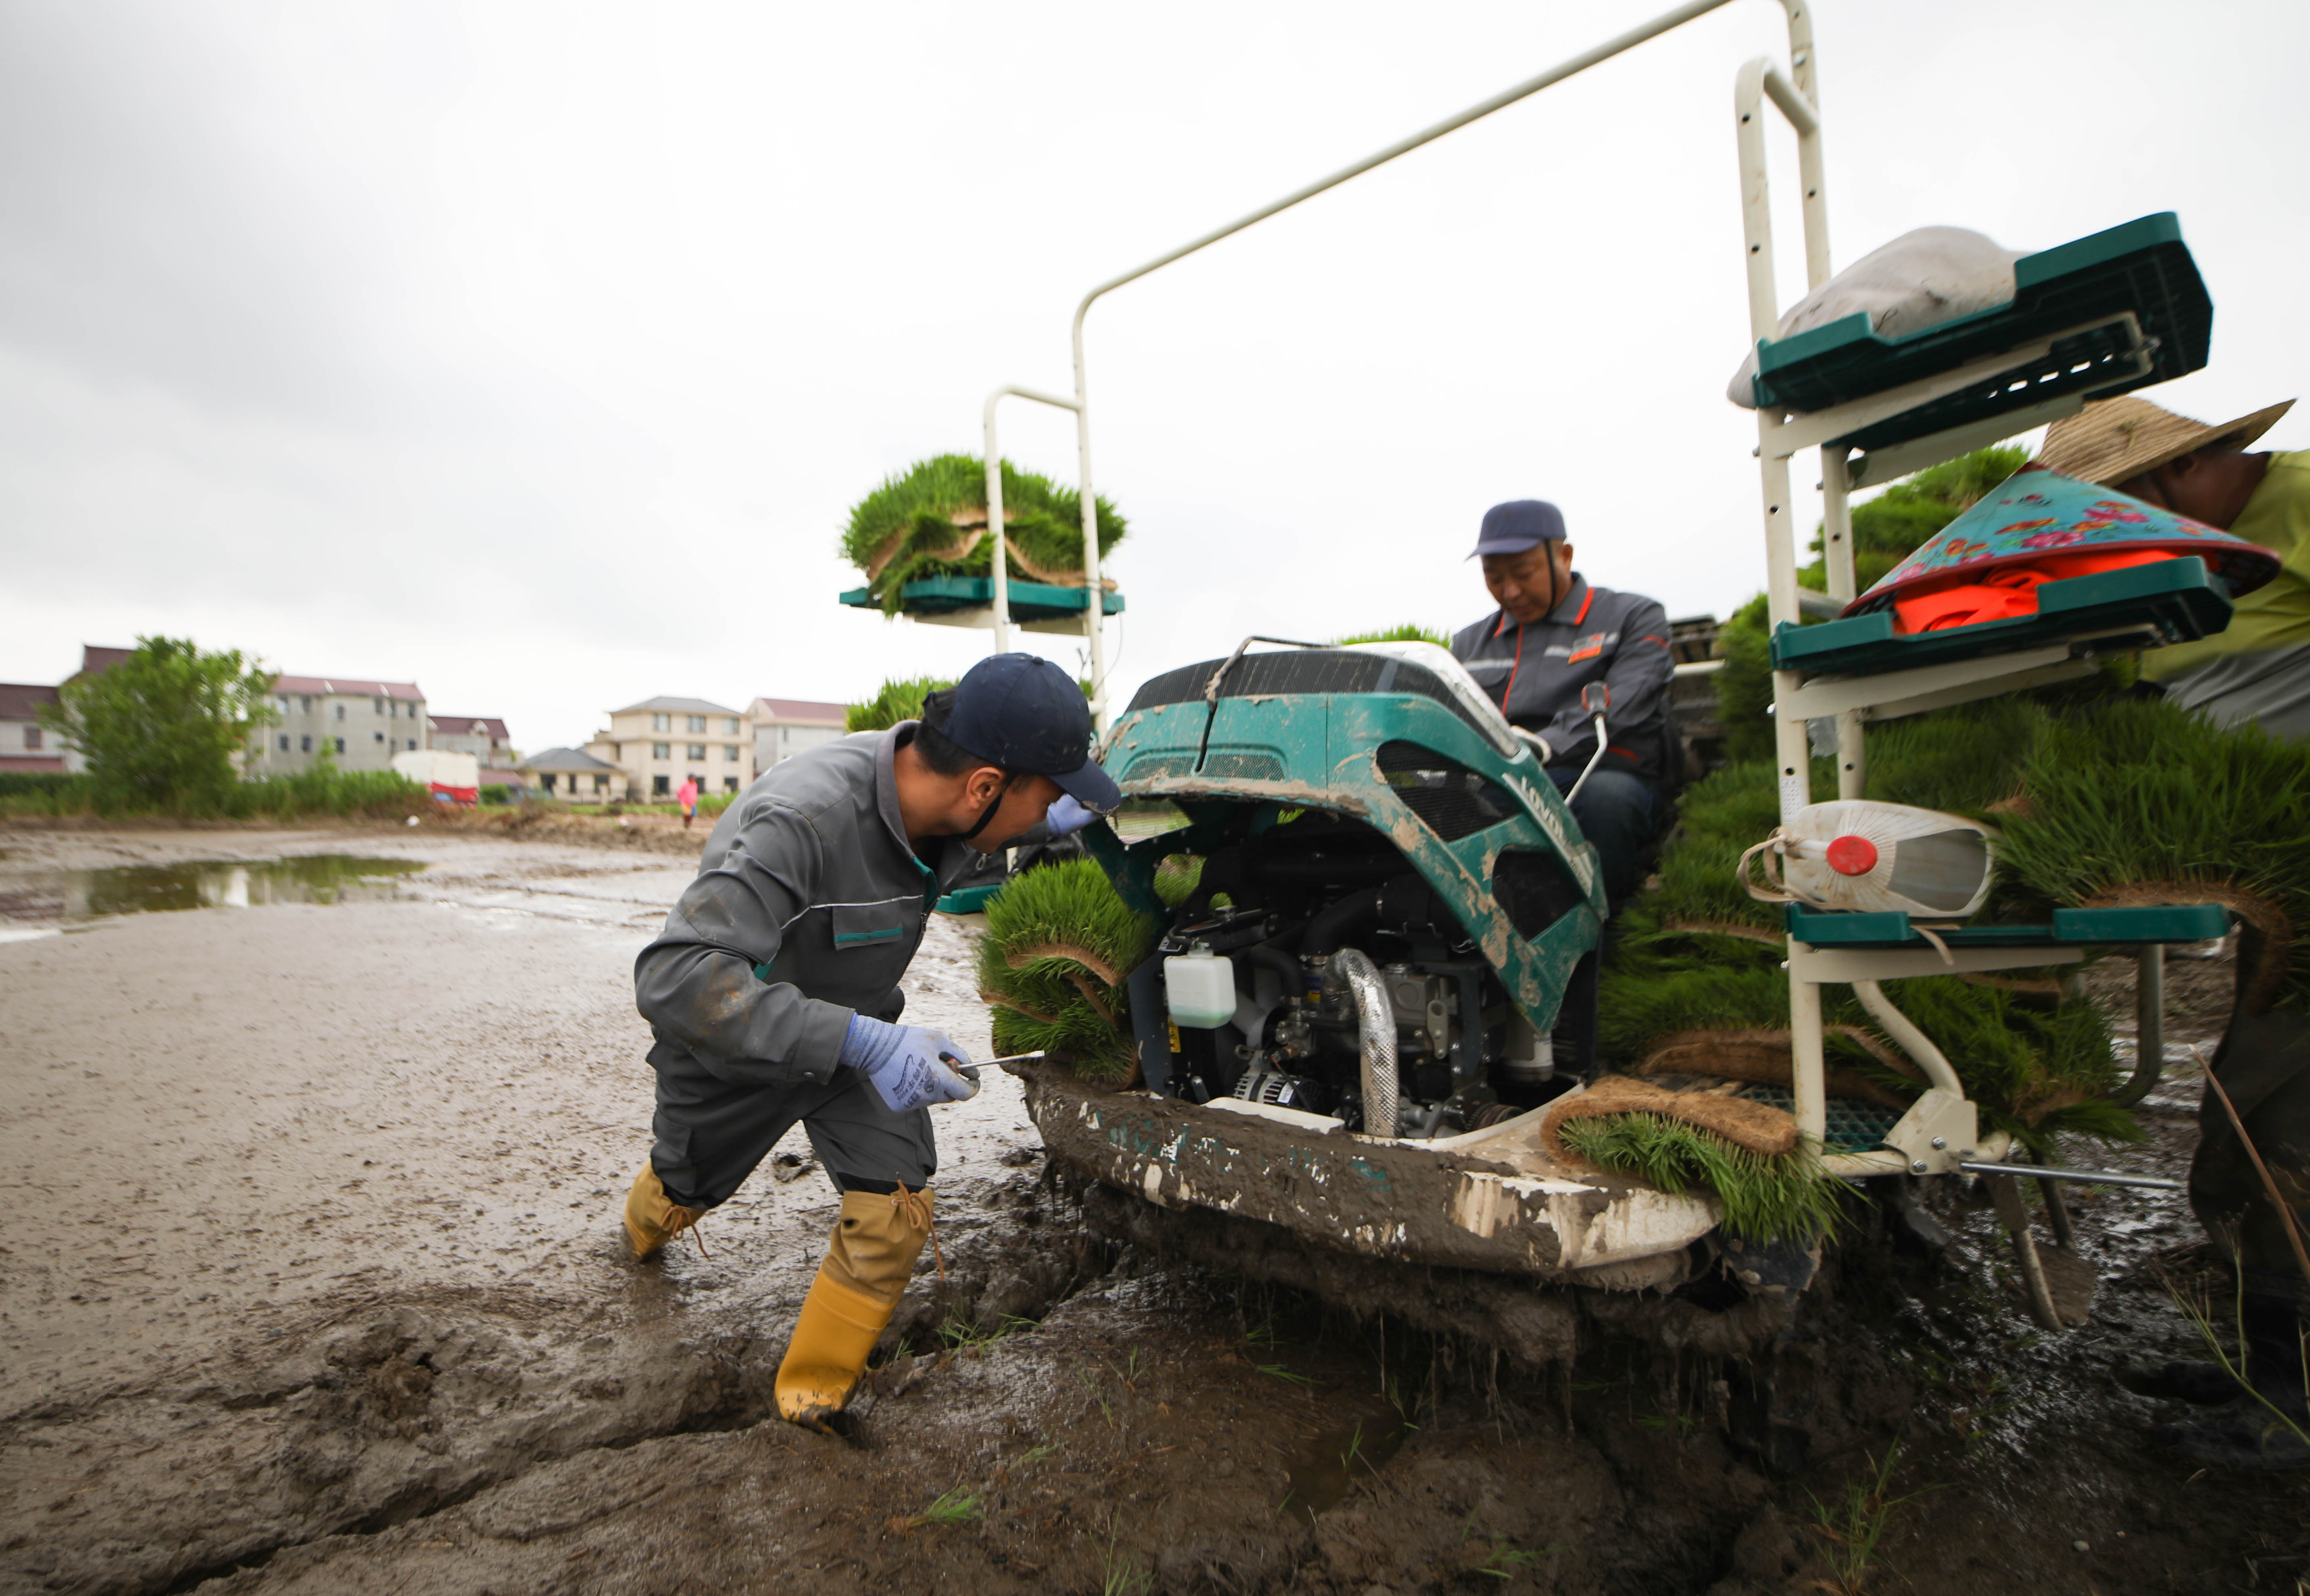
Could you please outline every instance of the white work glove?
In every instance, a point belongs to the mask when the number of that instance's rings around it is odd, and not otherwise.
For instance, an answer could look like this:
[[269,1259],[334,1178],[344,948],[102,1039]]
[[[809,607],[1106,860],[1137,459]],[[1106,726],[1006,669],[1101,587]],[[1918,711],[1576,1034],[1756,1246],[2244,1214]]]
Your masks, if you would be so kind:
[[1046,809],[1045,823],[1050,837],[1054,838],[1064,837],[1087,827],[1099,818],[1098,812],[1086,807],[1072,795],[1064,794]]
[[977,1071],[966,1052],[942,1033],[925,1028],[888,1023],[854,1013],[838,1062],[864,1072],[891,1111],[902,1113],[924,1106],[969,1099],[979,1090]]
[[1552,749],[1546,739],[1538,733],[1519,726],[1511,728],[1516,736],[1533,750],[1539,761],[1544,765],[1553,758]]

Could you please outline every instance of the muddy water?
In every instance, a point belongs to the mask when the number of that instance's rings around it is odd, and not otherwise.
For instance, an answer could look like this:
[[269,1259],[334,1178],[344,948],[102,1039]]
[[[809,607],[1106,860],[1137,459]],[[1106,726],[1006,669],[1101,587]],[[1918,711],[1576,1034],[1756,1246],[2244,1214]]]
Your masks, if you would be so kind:
[[[2306,1551],[2299,1481],[2217,1477],[2175,1465],[2141,1441],[2157,1406],[2116,1392],[2107,1365],[2129,1353],[2187,1354],[2167,1284],[2210,1278],[2177,1200],[2160,1193],[2080,1197],[2080,1247],[2104,1283],[2083,1329],[2034,1331],[1991,1217],[1944,1184],[1923,1219],[1871,1217],[1769,1351],[1745,1363],[1697,1349],[1712,1309],[1677,1299],[1585,1298],[1554,1305],[1580,1348],[1573,1367],[1520,1369],[1455,1339],[1326,1312],[1137,1205],[1079,1206],[1042,1178],[1014,1081],[941,1114],[943,1277],[927,1258],[846,1442],[797,1433],[769,1418],[769,1383],[835,1201],[798,1136],[772,1171],[707,1222],[708,1254],[623,1257],[612,1210],[647,1145],[648,1081],[629,966],[690,872],[680,858],[463,837],[335,830],[148,835],[0,832],[0,904],[70,872],[331,854],[399,861],[391,898],[122,915],[0,949],[0,1592],[1374,1591],[1754,1592],[1847,1588],[1814,1522],[1898,1444],[1895,1495],[1867,1588],[1931,1592],[2287,1589]],[[966,936],[943,922],[909,982],[910,1007],[985,1055]],[[2111,1160],[2168,1174],[2186,1161],[2193,1083],[2172,1079],[2147,1105],[2155,1141]],[[2176,966],[2176,1045],[2208,1041],[2224,970]],[[1438,1302],[1466,1288],[1441,1276],[1393,1283]],[[65,931],[62,908],[8,923]]]
[[324,854],[250,863],[189,862],[174,864],[121,866],[65,872],[57,881],[62,919],[68,923],[125,914],[178,911],[206,907],[247,907],[291,903],[328,904],[394,896],[394,878],[421,872],[425,865],[418,860]]

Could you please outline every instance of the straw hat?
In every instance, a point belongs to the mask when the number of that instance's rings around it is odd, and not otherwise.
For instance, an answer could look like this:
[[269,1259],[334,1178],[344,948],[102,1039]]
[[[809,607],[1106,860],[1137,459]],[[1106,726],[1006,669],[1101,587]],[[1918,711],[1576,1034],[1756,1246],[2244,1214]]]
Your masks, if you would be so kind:
[[2290,399],[2219,426],[2209,426],[2132,396],[2088,403],[2080,413],[2052,423],[2036,462],[2064,475],[2113,487],[2210,444],[2228,440],[2242,447],[2256,440],[2293,406]]

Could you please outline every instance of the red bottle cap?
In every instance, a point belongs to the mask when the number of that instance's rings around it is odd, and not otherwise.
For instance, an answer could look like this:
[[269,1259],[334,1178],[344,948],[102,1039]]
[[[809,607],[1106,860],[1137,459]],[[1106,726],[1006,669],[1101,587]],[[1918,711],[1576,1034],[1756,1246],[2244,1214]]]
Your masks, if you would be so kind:
[[1849,876],[1865,875],[1877,866],[1879,855],[1876,846],[1868,838],[1855,835],[1845,835],[1833,839],[1827,846],[1827,861],[1836,872]]

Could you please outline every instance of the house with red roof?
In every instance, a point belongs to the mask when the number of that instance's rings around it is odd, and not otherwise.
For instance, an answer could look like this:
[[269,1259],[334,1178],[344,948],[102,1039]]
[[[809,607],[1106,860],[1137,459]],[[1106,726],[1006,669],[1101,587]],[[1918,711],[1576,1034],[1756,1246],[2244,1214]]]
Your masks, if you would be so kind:
[[751,724],[754,750],[754,768],[759,772],[804,750],[845,735],[846,707],[843,704],[760,697],[753,700],[746,718]]
[[448,715],[434,712],[428,714],[430,749],[474,754],[483,770],[512,771],[523,764],[521,754],[513,746],[505,723],[498,717]]
[[57,701],[57,689],[43,685],[0,683],[0,771],[62,774],[84,768],[78,753],[64,748],[56,733],[39,722],[39,707]]
[[424,695],[416,683],[350,678],[282,674],[274,678],[272,690],[278,723],[262,733],[261,745],[252,750],[246,772],[252,777],[292,773],[308,767],[326,750],[342,769],[388,770],[394,754],[431,747]]

